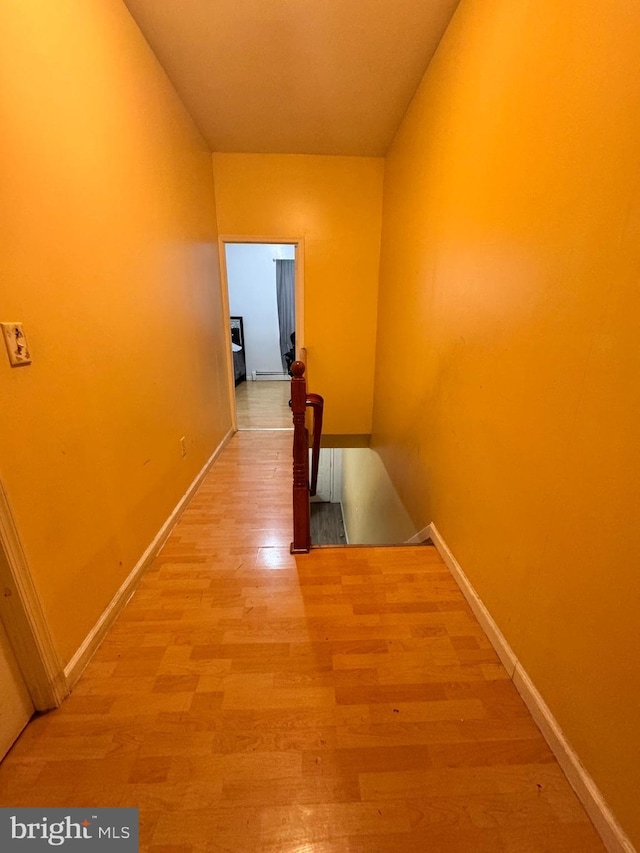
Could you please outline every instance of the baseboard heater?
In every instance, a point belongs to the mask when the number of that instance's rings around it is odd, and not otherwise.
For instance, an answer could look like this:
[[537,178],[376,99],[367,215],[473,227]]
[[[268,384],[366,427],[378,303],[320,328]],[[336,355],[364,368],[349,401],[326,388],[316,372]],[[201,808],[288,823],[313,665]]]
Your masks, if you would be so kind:
[[269,371],[257,371],[253,370],[251,375],[253,381],[288,381],[290,378],[288,374],[283,372]]

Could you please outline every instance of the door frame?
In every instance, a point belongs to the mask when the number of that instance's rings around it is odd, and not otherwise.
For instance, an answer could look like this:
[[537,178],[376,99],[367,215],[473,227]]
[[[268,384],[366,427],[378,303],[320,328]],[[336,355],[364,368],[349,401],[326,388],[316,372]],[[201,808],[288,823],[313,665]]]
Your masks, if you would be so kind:
[[[224,234],[218,236],[219,253],[220,281],[223,313],[226,321],[230,315],[229,289],[225,247],[227,243],[238,244],[262,244],[295,245],[295,302],[296,354],[305,346],[304,335],[304,237],[245,236]],[[226,355],[229,399],[232,419],[232,425],[233,433],[237,432],[237,419],[235,401],[235,389],[230,328],[228,320],[225,324]]]
[[18,531],[4,485],[0,482],[0,615],[24,681],[36,710],[43,711],[58,707],[70,692],[61,661],[54,644],[53,640]]

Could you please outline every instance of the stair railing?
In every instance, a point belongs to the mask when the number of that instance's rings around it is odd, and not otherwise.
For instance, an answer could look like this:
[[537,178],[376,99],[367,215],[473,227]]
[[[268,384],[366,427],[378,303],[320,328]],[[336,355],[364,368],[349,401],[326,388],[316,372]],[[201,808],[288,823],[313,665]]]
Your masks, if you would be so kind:
[[[311,546],[309,497],[316,495],[324,400],[319,394],[306,393],[305,364],[301,361],[297,361],[292,364],[291,397],[290,405],[292,410],[294,430],[293,445],[293,541],[291,545],[291,553],[308,553]],[[313,435],[311,471],[311,478],[309,478],[309,437],[306,425],[306,408],[313,409]]]

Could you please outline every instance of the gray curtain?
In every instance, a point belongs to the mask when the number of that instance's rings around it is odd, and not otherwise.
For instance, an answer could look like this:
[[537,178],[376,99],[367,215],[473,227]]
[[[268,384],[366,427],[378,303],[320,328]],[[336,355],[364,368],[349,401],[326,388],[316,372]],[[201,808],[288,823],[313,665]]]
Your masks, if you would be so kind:
[[295,330],[295,285],[294,260],[276,260],[276,289],[279,324],[280,347],[283,370],[287,369],[284,354],[292,348],[291,335]]

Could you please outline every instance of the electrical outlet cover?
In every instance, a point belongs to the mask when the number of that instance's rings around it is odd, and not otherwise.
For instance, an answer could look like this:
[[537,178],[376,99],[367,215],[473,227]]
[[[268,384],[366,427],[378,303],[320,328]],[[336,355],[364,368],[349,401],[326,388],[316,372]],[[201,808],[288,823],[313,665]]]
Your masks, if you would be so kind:
[[0,324],[7,349],[10,363],[13,366],[29,365],[32,362],[22,323],[16,322],[4,322]]

